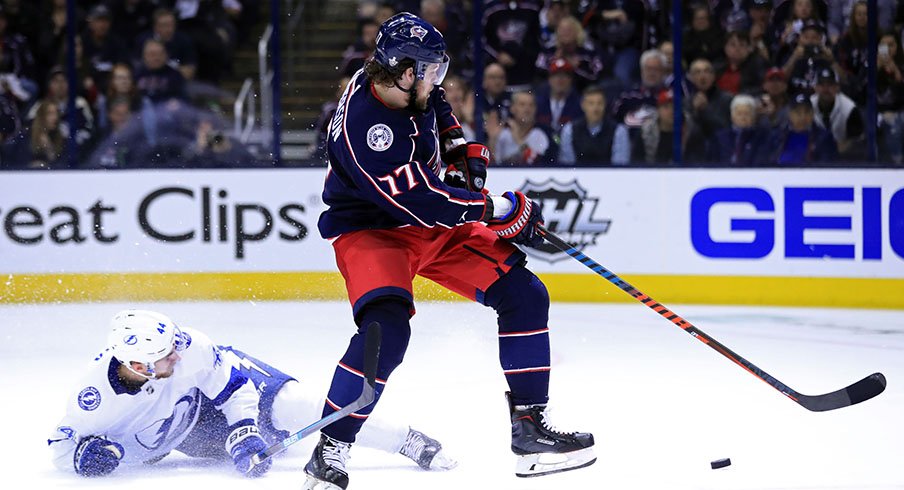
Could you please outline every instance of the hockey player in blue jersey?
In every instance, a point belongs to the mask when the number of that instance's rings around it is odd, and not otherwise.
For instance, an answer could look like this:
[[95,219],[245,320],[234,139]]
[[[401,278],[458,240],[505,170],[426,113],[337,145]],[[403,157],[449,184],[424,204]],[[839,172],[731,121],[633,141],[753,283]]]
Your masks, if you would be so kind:
[[[323,411],[324,417],[355,400],[361,392],[363,347],[367,324],[381,323],[383,336],[377,373],[377,401],[390,374],[402,361],[410,336],[409,320],[414,313],[412,279],[417,274],[497,311],[500,359],[510,390],[507,394],[512,422],[512,450],[517,456],[516,475],[535,476],[579,468],[594,463],[593,436],[588,433],[563,433],[552,427],[546,414],[550,366],[548,321],[549,296],[542,282],[525,267],[525,254],[512,244],[536,246],[543,242],[535,227],[543,221],[539,206],[517,191],[494,195],[484,190],[489,151],[483,144],[467,142],[440,86],[449,64],[443,37],[432,25],[409,13],[401,13],[385,21],[378,32],[375,53],[355,75],[340,98],[337,110],[329,125],[327,147],[329,166],[322,196],[328,208],[319,219],[320,234],[333,242],[338,267],[344,278],[358,330],[335,371]],[[349,483],[345,467],[351,445],[377,402],[325,428],[306,468],[305,489],[345,489]]]
[[[56,467],[85,476],[103,476],[121,465],[139,465],[157,462],[174,450],[190,456],[231,461],[239,472],[251,477],[261,476],[269,470],[273,460],[251,467],[251,456],[317,420],[323,400],[312,393],[300,382],[269,365],[230,346],[218,346],[198,330],[177,327],[167,316],[152,311],[126,310],[114,316],[107,348],[97,356],[67,402],[66,414],[48,439]],[[362,433],[365,445],[406,456],[426,469],[451,469],[457,463],[447,457],[437,441],[408,427],[378,421],[372,429]]]

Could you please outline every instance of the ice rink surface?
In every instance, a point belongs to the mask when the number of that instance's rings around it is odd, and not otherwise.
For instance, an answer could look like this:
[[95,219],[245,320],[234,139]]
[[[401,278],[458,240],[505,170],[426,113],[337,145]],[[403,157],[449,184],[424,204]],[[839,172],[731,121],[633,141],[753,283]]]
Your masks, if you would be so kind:
[[[875,490],[904,489],[904,311],[740,307],[670,306],[701,329],[800,393],[815,395],[839,389],[877,371],[887,375],[887,392],[862,404],[822,414],[807,411],[640,304],[553,304],[551,311],[552,370],[551,404],[555,423],[562,429],[594,432],[598,463],[585,469],[533,479],[516,479],[504,397],[505,384],[498,361],[494,312],[472,303],[420,303],[412,324],[413,333],[406,360],[394,374],[375,413],[409,424],[441,440],[460,467],[445,473],[424,472],[403,457],[355,446],[350,464],[351,489],[640,489]],[[0,305],[0,419],[4,431],[0,444],[0,480],[3,488],[227,489],[300,489],[301,470],[317,437],[310,437],[291,448],[262,480],[244,480],[229,466],[171,455],[156,465],[114,473],[111,477],[91,480],[59,472],[51,465],[46,439],[62,415],[62,406],[87,362],[102,349],[111,315],[128,306],[164,311],[179,324],[203,330],[220,344],[231,344],[302,379],[325,394],[329,379],[352,331],[349,308],[345,302]],[[732,466],[712,471],[709,461],[729,457]]]

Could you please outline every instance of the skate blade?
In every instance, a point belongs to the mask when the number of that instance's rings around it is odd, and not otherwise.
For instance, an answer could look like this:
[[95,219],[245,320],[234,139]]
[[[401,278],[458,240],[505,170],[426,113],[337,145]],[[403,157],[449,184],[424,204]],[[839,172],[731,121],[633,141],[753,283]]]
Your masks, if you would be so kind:
[[434,457],[430,463],[429,470],[432,471],[447,471],[452,469],[458,466],[458,461],[451,458],[446,455],[444,450],[440,450]]
[[311,476],[306,474],[306,478],[302,485],[301,490],[343,490],[342,487],[338,486],[334,484],[317,479]]
[[546,475],[568,471],[590,466],[597,460],[592,447],[566,453],[537,453],[519,456],[516,465],[516,476],[526,478]]

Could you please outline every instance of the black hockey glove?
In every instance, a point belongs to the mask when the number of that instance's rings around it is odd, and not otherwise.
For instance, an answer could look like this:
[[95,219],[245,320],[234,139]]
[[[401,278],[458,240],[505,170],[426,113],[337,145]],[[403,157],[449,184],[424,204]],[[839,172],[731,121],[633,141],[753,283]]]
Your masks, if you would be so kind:
[[452,187],[463,188],[473,192],[483,192],[487,175],[487,169],[490,159],[490,151],[485,145],[474,142],[468,142],[443,153],[443,161],[447,166],[443,182]]

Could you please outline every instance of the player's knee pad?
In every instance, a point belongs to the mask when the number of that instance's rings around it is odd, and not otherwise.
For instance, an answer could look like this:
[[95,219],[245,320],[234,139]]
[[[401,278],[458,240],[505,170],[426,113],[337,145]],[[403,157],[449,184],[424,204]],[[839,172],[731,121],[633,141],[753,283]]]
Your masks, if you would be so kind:
[[495,282],[487,291],[484,297],[484,304],[495,309],[499,317],[500,331],[507,331],[512,328],[520,328],[532,326],[546,326],[550,301],[548,292],[545,286],[539,278],[523,266],[519,265],[513,268],[504,276]]
[[363,307],[359,315],[360,321],[359,336],[363,337],[368,326],[373,322],[378,322],[381,326],[382,335],[377,377],[386,379],[391,373],[403,360],[410,338],[410,306],[408,302],[400,298],[387,298],[369,303]]

